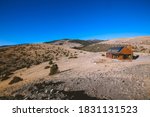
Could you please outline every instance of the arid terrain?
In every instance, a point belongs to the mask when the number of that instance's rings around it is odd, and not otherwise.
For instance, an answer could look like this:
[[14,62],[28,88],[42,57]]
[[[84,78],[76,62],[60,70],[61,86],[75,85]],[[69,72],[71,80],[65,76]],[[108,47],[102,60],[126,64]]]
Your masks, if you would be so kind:
[[[108,41],[95,41],[97,40],[90,41],[68,40],[61,40],[53,42],[49,42],[38,44],[32,44],[3,47],[0,48],[0,99],[150,99],[150,37],[139,37],[124,39],[116,39]],[[138,55],[139,57],[131,61],[126,61],[107,58],[105,56],[107,49],[117,45],[132,45],[134,51],[134,55]],[[53,74],[50,73],[52,68],[53,66],[57,72]]]

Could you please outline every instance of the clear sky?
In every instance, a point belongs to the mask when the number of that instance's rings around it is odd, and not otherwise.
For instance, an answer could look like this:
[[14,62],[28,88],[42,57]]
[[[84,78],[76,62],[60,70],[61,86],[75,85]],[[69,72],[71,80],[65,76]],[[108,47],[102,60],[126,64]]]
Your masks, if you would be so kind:
[[39,42],[43,42],[51,40],[66,38],[74,38],[87,39],[94,38],[105,39],[121,37],[125,37],[145,35],[150,35],[150,0],[0,0],[0,45],[10,44],[27,43]]

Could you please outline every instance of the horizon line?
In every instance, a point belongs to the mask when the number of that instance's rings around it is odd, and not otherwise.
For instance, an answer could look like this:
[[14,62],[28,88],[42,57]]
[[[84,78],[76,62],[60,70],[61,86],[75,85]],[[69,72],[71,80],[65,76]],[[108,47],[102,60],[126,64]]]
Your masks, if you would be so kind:
[[48,42],[56,41],[65,40],[86,40],[84,41],[89,40],[102,40],[106,41],[118,39],[124,39],[131,38],[144,37],[150,37],[150,35],[140,35],[142,36],[137,36],[125,37],[121,36],[123,37],[114,37],[105,39],[99,38],[94,37],[96,38],[92,37],[94,38],[68,38],[54,39],[50,39],[49,41],[35,42],[31,42],[17,43],[16,44],[14,43],[2,44],[0,41],[0,45],[1,47],[4,46],[10,46],[21,45],[34,44],[40,44]]

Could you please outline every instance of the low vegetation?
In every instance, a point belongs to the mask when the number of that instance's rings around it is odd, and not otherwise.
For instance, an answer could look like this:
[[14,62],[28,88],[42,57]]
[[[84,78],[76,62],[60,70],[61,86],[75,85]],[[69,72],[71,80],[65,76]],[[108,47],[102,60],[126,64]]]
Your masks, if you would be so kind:
[[77,47],[74,49],[78,49],[86,51],[95,52],[101,52],[106,51],[111,47],[117,46],[121,46],[122,45],[108,44],[93,44],[91,45],[90,45],[82,47]]
[[53,64],[52,58],[51,60],[50,58],[49,65]]
[[[100,98],[98,98],[89,96],[84,90],[76,91],[67,91],[63,88],[65,84],[63,83],[65,82],[55,82],[51,81],[45,82],[46,81],[28,85],[27,85],[17,91],[13,93],[13,96],[0,96],[0,100],[95,100]],[[59,87],[62,87],[60,90]],[[26,91],[27,89],[27,93]],[[26,95],[23,95],[24,94]]]
[[136,52],[137,52],[150,53],[150,48],[146,48],[143,46],[133,46],[133,50]]
[[85,46],[89,46],[89,45],[98,43],[104,41],[102,40],[83,40],[73,39],[75,40],[71,40],[68,42],[77,43],[78,43],[84,46],[85,48]]
[[17,76],[16,76],[8,83],[11,85],[15,83],[17,83],[21,81],[23,81],[23,79]]
[[46,69],[50,68],[50,66],[45,66],[45,70]]
[[[109,44],[95,43],[97,44],[93,44],[81,47],[75,47],[75,49],[76,49],[92,52],[102,52],[107,51],[109,48],[114,47],[121,46],[125,46],[128,44]],[[143,46],[135,45],[132,46],[134,52],[137,52],[150,53],[150,49]]]
[[53,75],[59,72],[58,67],[59,66],[55,63],[51,65],[50,68],[50,74],[48,75]]
[[23,68],[28,68],[33,65],[37,65],[43,62],[45,62],[51,60],[49,63],[50,64],[52,64],[52,60],[56,60],[60,58],[61,57],[67,57],[67,58],[73,54],[74,53],[69,51],[69,50],[62,47],[49,44],[29,44],[25,45],[20,45],[8,47],[2,48],[0,48],[0,80],[4,80],[8,79],[10,74],[16,70]]
[[[67,41],[73,43],[78,43],[85,47],[86,46],[100,42],[105,41],[103,40],[95,40],[97,39],[93,40],[87,40],[73,39],[62,39],[60,40],[56,40],[48,42],[44,42],[47,43],[51,43],[52,44],[59,41],[64,41],[64,42]],[[63,42],[61,43],[59,43],[59,45],[63,45]]]

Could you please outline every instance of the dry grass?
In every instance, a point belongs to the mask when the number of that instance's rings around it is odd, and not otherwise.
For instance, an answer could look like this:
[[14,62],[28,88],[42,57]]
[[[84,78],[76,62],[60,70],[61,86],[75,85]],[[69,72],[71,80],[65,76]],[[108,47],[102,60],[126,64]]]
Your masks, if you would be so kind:
[[117,46],[122,46],[118,44],[103,44],[97,43],[99,44],[94,44],[83,47],[76,48],[76,49],[80,49],[85,51],[94,52],[103,52],[108,50],[109,48]]
[[19,69],[27,67],[28,68],[33,65],[37,65],[44,62],[51,60],[57,60],[62,57],[68,57],[72,55],[72,52],[68,49],[66,49],[62,47],[54,45],[48,44],[30,44],[26,45],[20,45],[11,47],[3,48],[0,49],[0,79],[5,77],[7,80],[7,78],[11,73],[12,72]]

